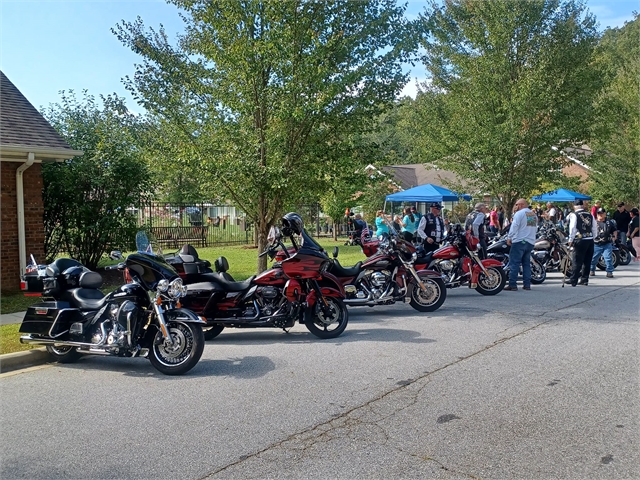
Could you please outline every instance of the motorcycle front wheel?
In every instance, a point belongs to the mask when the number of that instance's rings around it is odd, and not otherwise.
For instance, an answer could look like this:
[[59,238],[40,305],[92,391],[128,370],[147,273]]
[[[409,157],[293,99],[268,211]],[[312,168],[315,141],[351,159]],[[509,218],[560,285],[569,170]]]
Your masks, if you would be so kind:
[[410,284],[410,305],[416,310],[422,312],[431,312],[437,310],[445,301],[447,293],[445,283],[441,278],[421,277],[422,282],[425,287],[424,292],[417,282],[413,281]]
[[342,334],[346,327],[348,322],[348,314],[347,309],[342,300],[334,297],[324,297],[328,305],[328,315],[324,312],[320,305],[321,299],[318,300],[313,307],[308,308],[305,313],[306,317],[305,325],[310,332],[319,338],[326,339],[335,338]]
[[530,261],[531,267],[531,284],[541,284],[545,281],[546,277],[546,270],[543,264],[536,259],[532,257]]
[[80,358],[81,354],[76,350],[76,347],[59,346],[51,345],[47,345],[46,348],[47,352],[54,358],[54,360],[60,363],[72,363],[76,361]]
[[478,284],[475,290],[484,295],[495,295],[502,291],[506,283],[507,279],[506,273],[502,267],[486,267],[488,275],[483,272],[480,272],[478,278]]
[[170,375],[180,375],[185,373],[194,367],[199,361],[204,349],[205,342],[202,328],[199,324],[176,322],[168,322],[167,327],[174,343],[171,345],[165,341],[160,329],[156,334],[151,348],[149,354],[149,359],[154,367],[163,374]]
[[620,265],[626,266],[627,265],[631,262],[632,257],[629,251],[625,249],[621,248],[619,248],[618,252],[617,250]]

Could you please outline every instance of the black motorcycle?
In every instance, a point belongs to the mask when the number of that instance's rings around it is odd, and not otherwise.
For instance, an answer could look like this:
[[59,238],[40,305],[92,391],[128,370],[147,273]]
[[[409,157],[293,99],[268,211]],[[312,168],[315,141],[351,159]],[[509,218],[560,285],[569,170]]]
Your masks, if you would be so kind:
[[[197,365],[205,345],[202,326],[206,323],[190,310],[180,308],[180,299],[187,293],[176,271],[160,257],[149,253],[138,252],[130,255],[122,262],[111,268],[126,272],[132,281],[105,295],[99,290],[102,284],[102,277],[99,273],[91,271],[75,260],[66,258],[57,259],[38,274],[37,266],[28,268],[22,284],[27,287],[42,282],[42,302],[29,307],[19,331],[28,334],[20,338],[21,343],[44,345],[52,357],[60,363],[74,363],[83,353],[124,357],[148,357],[154,367],[163,374],[176,375],[185,373]],[[33,270],[38,281],[33,282]]]
[[533,252],[534,257],[542,264],[547,272],[554,271],[566,272],[571,271],[571,256],[565,234],[553,225],[546,225],[539,229]]
[[[493,258],[502,262],[505,272],[509,277],[510,269],[510,257],[509,257],[511,246],[507,244],[507,238],[505,234],[503,236],[495,238],[493,242],[487,247],[487,258]],[[546,269],[542,262],[535,256],[533,250],[530,256],[531,276],[531,284],[542,284],[546,278]],[[522,273],[522,265],[520,268],[520,273]]]

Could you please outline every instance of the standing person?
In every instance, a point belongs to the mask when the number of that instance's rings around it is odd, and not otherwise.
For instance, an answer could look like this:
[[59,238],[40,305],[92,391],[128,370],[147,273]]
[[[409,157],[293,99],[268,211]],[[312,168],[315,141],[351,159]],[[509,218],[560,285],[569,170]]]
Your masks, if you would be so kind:
[[632,242],[632,244],[636,254],[634,261],[640,261],[640,218],[638,215],[639,211],[637,208],[633,208],[630,212],[631,218],[627,233]]
[[497,210],[498,214],[498,222],[500,231],[504,228],[505,224],[505,219],[504,210],[503,206],[499,205]]
[[614,268],[612,259],[613,247],[612,241],[615,240],[617,233],[615,223],[611,220],[607,220],[605,208],[599,208],[596,213],[597,217],[597,234],[594,240],[594,250],[591,262],[591,269],[590,276],[595,276],[595,270],[599,259],[603,255],[606,266],[606,276],[613,279],[613,272]]
[[523,276],[523,290],[531,290],[531,266],[530,255],[536,240],[537,224],[537,215],[529,208],[526,200],[522,198],[515,203],[515,213],[509,231],[507,238],[507,244],[511,246],[509,257],[509,264],[510,268],[509,277],[509,285],[503,289],[510,291],[517,291],[517,283],[520,267],[522,264]]
[[626,244],[627,239],[626,235],[631,219],[630,213],[626,210],[624,202],[620,202],[617,206],[617,210],[614,213],[612,217],[616,224],[618,237],[623,244]]
[[395,215],[393,223],[393,226],[396,231],[399,234],[401,232],[402,226],[402,216],[400,215]]
[[573,267],[570,279],[570,283],[574,287],[579,283],[582,285],[588,285],[588,279],[590,263],[593,256],[594,245],[593,241],[597,234],[597,227],[595,219],[583,208],[584,203],[582,199],[574,201],[574,211],[569,216],[569,236],[568,241],[573,250],[572,253],[572,263]]
[[416,224],[416,230],[423,216],[422,213],[418,212],[415,206],[412,206],[411,209],[411,213],[414,215]]
[[423,216],[416,232],[416,235],[422,239],[425,252],[434,251],[439,248],[446,231],[446,226],[444,221],[440,215],[441,209],[441,205],[435,202],[430,205],[430,212]]
[[409,242],[413,242],[414,233],[416,230],[416,220],[414,216],[411,211],[411,207],[406,207],[404,210],[404,216],[402,220],[402,229],[401,231],[405,240]]
[[489,227],[490,231],[494,233],[498,233],[500,230],[499,220],[498,213],[498,207],[494,206],[489,215]]
[[480,202],[475,204],[474,211],[473,211],[467,215],[465,223],[465,230],[471,232],[472,235],[478,239],[480,243],[479,254],[480,258],[484,259],[486,255],[485,223],[485,219],[489,212],[488,208],[485,203]]
[[547,209],[546,216],[549,221],[555,225],[558,221],[558,212],[554,205],[550,202],[548,202],[547,205]]
[[375,235],[379,238],[389,238],[389,229],[385,221],[385,217],[387,217],[383,210],[378,210],[376,213],[376,217],[375,221],[376,229]]
[[601,202],[600,200],[596,200],[595,204],[591,208],[591,214],[595,219],[597,215],[597,211],[601,206]]

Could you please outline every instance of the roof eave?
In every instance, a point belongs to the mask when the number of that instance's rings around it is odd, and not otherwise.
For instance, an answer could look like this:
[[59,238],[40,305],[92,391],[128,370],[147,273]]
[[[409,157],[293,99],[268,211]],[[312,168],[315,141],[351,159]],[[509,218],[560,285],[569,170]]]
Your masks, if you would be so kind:
[[5,161],[11,161],[22,162],[26,161],[29,153],[34,153],[36,162],[49,161],[59,161],[69,159],[83,154],[83,151],[64,148],[45,147],[5,144],[7,145],[0,145],[0,160]]

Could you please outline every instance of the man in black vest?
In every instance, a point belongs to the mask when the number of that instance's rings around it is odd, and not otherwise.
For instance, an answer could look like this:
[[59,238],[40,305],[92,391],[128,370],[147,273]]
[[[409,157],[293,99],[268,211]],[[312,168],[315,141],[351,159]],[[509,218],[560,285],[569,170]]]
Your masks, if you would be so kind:
[[590,213],[584,210],[582,200],[576,200],[574,203],[574,212],[570,213],[568,217],[569,223],[569,244],[572,249],[572,262],[573,266],[570,281],[571,284],[574,288],[577,284],[584,285],[588,284],[590,266],[594,248],[594,239],[597,235],[597,225],[595,220]]
[[591,263],[591,271],[590,276],[595,276],[595,272],[596,266],[601,256],[604,257],[606,268],[606,276],[613,279],[613,271],[614,269],[612,257],[613,253],[613,241],[617,236],[616,224],[613,220],[608,220],[605,208],[600,208],[596,211],[597,219],[597,235],[594,240],[594,251]]
[[440,215],[441,209],[441,205],[438,203],[432,203],[430,206],[430,212],[423,216],[422,216],[416,233],[422,240],[425,252],[434,251],[439,248],[444,236],[446,230],[444,222]]

